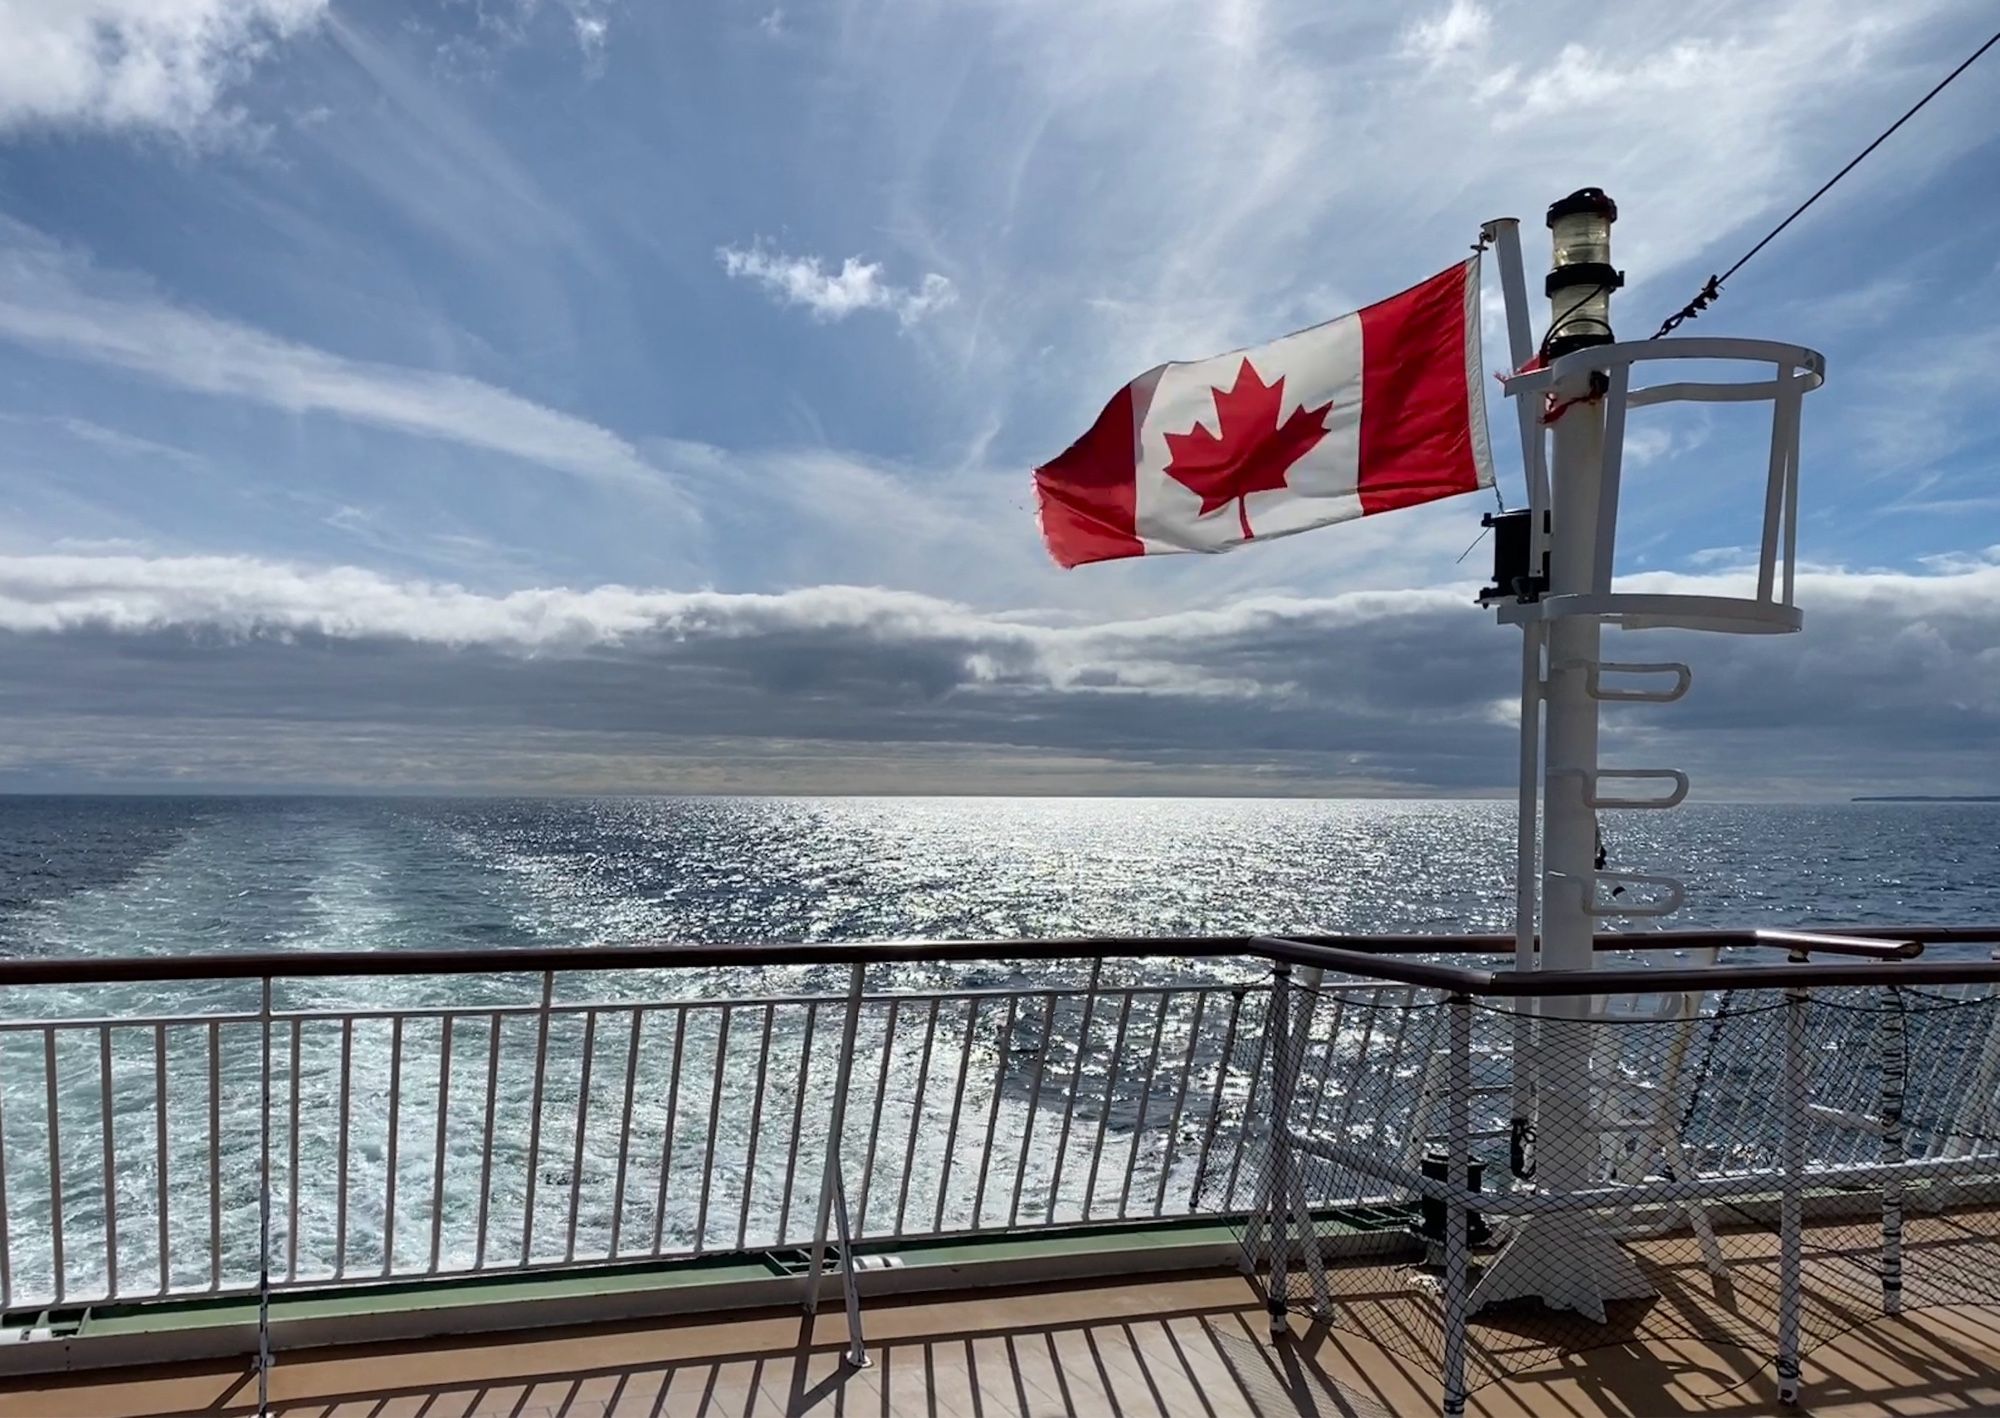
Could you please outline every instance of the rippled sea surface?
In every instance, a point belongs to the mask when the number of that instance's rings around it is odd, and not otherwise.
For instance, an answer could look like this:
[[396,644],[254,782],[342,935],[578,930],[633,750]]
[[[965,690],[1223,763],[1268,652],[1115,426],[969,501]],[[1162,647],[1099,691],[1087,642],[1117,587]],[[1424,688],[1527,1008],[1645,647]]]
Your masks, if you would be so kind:
[[[23,956],[404,949],[480,950],[537,945],[1326,931],[1510,930],[1514,804],[1502,801],[934,798],[451,799],[0,798],[0,954]],[[2000,916],[2000,804],[1836,804],[1812,806],[1688,806],[1674,812],[1605,815],[1612,865],[1684,878],[1689,905],[1667,925],[1751,925],[1990,920]],[[523,976],[308,980],[280,986],[279,1007],[474,1004],[519,998]],[[14,991],[0,1015],[52,1017],[153,1005],[192,1009],[251,1007],[256,985],[245,983]],[[565,980],[558,995],[613,989],[624,998],[703,994],[752,982],[677,976]],[[975,971],[984,983],[1031,983],[1038,968]]]
[[[15,955],[286,949],[482,948],[506,945],[1317,930],[1505,929],[1512,890],[1511,802],[924,798],[551,800],[0,798],[0,951]],[[1685,877],[1690,901],[1676,925],[1983,919],[2000,907],[2000,804],[1836,804],[1798,807],[1710,805],[1606,821],[1613,864]]]
[[[0,799],[0,953],[17,957],[263,951],[480,951],[541,944],[1236,933],[1253,931],[1463,931],[1507,928],[1513,865],[1513,805],[1506,802],[1048,799]],[[762,1159],[742,1205],[789,1182],[770,1153],[753,1154],[764,1068],[743,1049],[805,1060],[812,1048],[797,1006],[740,1022],[738,1043],[726,1047],[713,1012],[644,1041],[620,1011],[594,1036],[588,1007],[564,1013],[538,1047],[532,1018],[495,1026],[489,1055],[480,1010],[533,1006],[539,978],[483,962],[476,974],[393,981],[381,977],[285,981],[275,997],[281,1011],[378,1010],[347,1034],[337,1018],[295,1026],[278,1048],[278,1086],[290,1088],[288,1143],[273,1144],[290,1197],[277,1242],[303,1274],[422,1247],[427,1215],[446,1265],[476,1264],[489,1193],[503,1229],[530,1250],[524,1227],[532,1210],[536,1255],[561,1242],[566,1197],[570,1238],[616,1249],[624,1145],[615,1118],[586,1132],[581,1119],[618,1105],[592,1078],[637,1080],[640,1132],[664,1136],[688,1099],[708,1108],[709,1155]],[[256,1272],[258,1037],[241,1025],[36,1029],[29,1021],[239,1014],[254,1019],[258,982],[21,988],[0,992],[0,1286],[46,1298],[65,1272],[74,1295],[105,1284],[107,1174],[129,1212],[118,1242],[127,1275],[170,1274],[176,1289],[241,1282]],[[2000,805],[1694,806],[1606,821],[1615,866],[1684,877],[1690,906],[1671,925],[2000,921]],[[728,971],[563,976],[557,1000],[704,1001],[844,984],[843,971],[740,979]],[[917,1127],[930,1032],[871,1018],[863,1055],[884,1060],[871,1086],[917,1174],[935,1141]],[[963,1017],[963,1055],[994,1082],[987,1128],[1031,1115],[1034,1042],[991,1017],[976,1051],[970,1006]],[[46,1116],[59,1108],[68,1226],[84,1239],[60,1256],[48,1228],[54,1194]],[[663,1143],[657,1212],[638,1225],[688,1245],[711,1232],[707,1206],[685,1216],[668,1205]],[[955,973],[967,985],[1056,985],[1063,967],[999,961]],[[1016,1183],[1062,1174],[1024,1122]],[[675,1195],[708,1196],[706,1163],[675,1152]],[[935,1205],[939,1225],[978,1219],[984,1190]],[[1104,980],[1132,984],[1171,968],[1163,961],[1107,967]],[[469,1019],[450,1072],[439,1006]],[[147,1252],[154,1216],[170,1210],[175,1249]],[[877,987],[931,982],[922,966],[878,972]],[[436,1131],[392,1100],[438,1098]],[[801,1101],[824,1077],[789,1086],[794,1118],[818,1119]],[[1138,1173],[1162,1192],[1189,1158]],[[575,1155],[534,1145],[536,1118]],[[94,1137],[126,1139],[115,1168]],[[479,1111],[497,1107],[504,1125],[478,1133]],[[340,1220],[354,1190],[355,1239]]]

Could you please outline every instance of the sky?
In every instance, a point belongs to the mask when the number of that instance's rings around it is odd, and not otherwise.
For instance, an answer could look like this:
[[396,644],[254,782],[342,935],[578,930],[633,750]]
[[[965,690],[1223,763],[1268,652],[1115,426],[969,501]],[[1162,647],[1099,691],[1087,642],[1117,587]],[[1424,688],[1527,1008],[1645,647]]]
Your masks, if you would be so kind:
[[[1518,638],[1471,604],[1488,552],[1461,557],[1493,499],[1475,495],[1232,552],[1056,569],[1038,543],[1029,472],[1080,434],[1116,387],[1152,364],[1255,344],[1389,295],[1463,257],[1484,218],[1520,216],[1532,275],[1546,262],[1545,206],[1583,184],[1614,195],[1620,333],[1643,337],[1991,32],[1992,7],[1972,0],[1785,0],[1652,6],[1458,0],[1363,6],[1312,0],[687,0],[0,0],[0,790],[242,790],[1488,794],[1512,790]],[[1868,792],[2000,792],[2000,181],[2000,57],[1988,56],[1746,268],[1688,334],[1774,337],[1824,351],[1830,379],[1806,404],[1797,636],[1613,635],[1606,654],[1692,664],[1687,700],[1606,711],[1606,760],[1689,769],[1700,798],[1821,798]],[[1629,435],[1617,571],[1631,587],[1739,593],[1761,513],[1766,406],[1635,412]],[[1523,500],[1508,405],[1490,386],[1502,497]],[[1508,365],[1489,259],[1486,368]]]

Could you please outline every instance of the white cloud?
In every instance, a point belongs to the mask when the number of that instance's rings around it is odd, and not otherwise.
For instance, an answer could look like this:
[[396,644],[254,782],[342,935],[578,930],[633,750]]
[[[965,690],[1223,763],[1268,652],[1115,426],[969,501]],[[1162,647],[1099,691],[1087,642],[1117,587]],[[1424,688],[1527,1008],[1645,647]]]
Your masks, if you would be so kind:
[[[424,758],[441,734],[458,735],[459,783],[536,781],[564,750],[548,735],[616,735],[622,764],[696,757],[739,766],[808,738],[831,760],[854,758],[835,789],[907,788],[911,761],[968,763],[998,751],[1093,756],[1159,784],[1196,769],[1216,782],[1366,780],[1415,788],[1504,789],[1515,757],[1505,701],[1517,673],[1515,640],[1468,604],[1466,588],[1247,598],[1206,609],[1089,620],[982,611],[950,599],[867,587],[819,586],[770,595],[551,585],[489,595],[444,582],[240,557],[151,557],[134,554],[0,557],[0,668],[9,686],[2,743],[40,736],[31,767],[121,762],[141,778],[183,772],[221,723],[271,746],[237,781],[302,781],[325,771],[362,782],[402,782],[389,766],[329,760],[327,726],[368,725]],[[1809,628],[1799,637],[1733,637],[1644,632],[1616,647],[1636,659],[1688,658],[1696,689],[1672,716],[1606,717],[1607,753],[1683,762],[1708,795],[1774,790],[1787,783],[1835,793],[1966,782],[1966,765],[2000,760],[2000,560],[1960,558],[1929,574],[1807,571],[1798,580]],[[1754,572],[1632,577],[1632,590],[1745,595]],[[144,685],[143,711],[63,727],[77,704],[127,703]],[[740,787],[785,788],[781,771]],[[619,768],[590,781],[615,788]]]
[[[2000,360],[2000,324],[1973,329],[1919,334],[1901,341],[1894,360],[1882,360],[1834,412],[1835,423],[1850,435],[1871,475],[1904,483],[1912,473],[1931,468],[1960,451],[1991,437],[1991,371]],[[1980,493],[1990,492],[1983,468],[1978,479]]]
[[1681,559],[1689,565],[1709,572],[1724,569],[1739,570],[1756,567],[1759,549],[1747,546],[1714,546],[1701,548],[1688,552]]
[[562,0],[570,17],[577,44],[584,57],[586,73],[594,76],[602,73],[606,60],[610,26],[608,7],[604,0]]
[[1679,458],[1701,447],[1708,441],[1712,426],[1703,408],[1697,405],[1691,407],[1669,408],[1628,424],[1624,446],[1624,459],[1628,466],[1641,468],[1666,460]]
[[94,538],[60,537],[52,544],[57,552],[83,555],[131,555],[138,556],[148,554],[151,549],[144,543],[135,539],[114,537]]
[[[435,48],[435,59],[440,73],[494,83],[502,77],[503,61],[520,51],[545,48],[552,43],[554,33],[566,32],[582,56],[585,77],[596,78],[604,72],[614,13],[620,0],[457,0],[469,13],[469,23],[458,27]],[[428,33],[426,22],[414,14],[404,22],[413,32]],[[337,27],[352,34],[352,24]],[[344,8],[342,18],[354,18]]]
[[938,273],[925,274],[915,289],[900,287],[884,280],[882,264],[849,256],[837,271],[828,270],[818,257],[787,256],[758,244],[749,248],[719,247],[716,255],[730,277],[754,281],[781,304],[806,307],[816,320],[838,321],[860,310],[883,310],[893,313],[905,328],[956,302],[956,291],[951,280]]
[[[324,26],[330,42],[353,67],[350,84],[337,93],[341,122],[300,129],[302,145],[332,161],[394,208],[397,216],[488,268],[491,287],[506,290],[510,302],[554,322],[569,318],[553,257],[581,263],[593,280],[611,281],[611,269],[594,245],[576,204],[560,202],[545,192],[532,165],[468,104],[460,86],[441,82],[432,67],[411,63],[400,45],[334,13]],[[526,43],[502,35],[493,42]]]
[[1483,46],[1491,31],[1491,15],[1477,0],[1452,0],[1447,10],[1415,23],[1404,34],[1404,49],[1406,53],[1436,64]]
[[[1485,216],[1521,215],[1534,265],[1543,205],[1585,182],[1603,185],[1622,205],[1616,256],[1633,280],[1619,306],[1637,334],[1688,297],[1683,262],[1731,257],[1858,147],[1854,114],[1898,111],[1964,52],[1944,35],[1969,23],[1965,0],[1777,0],[1762,6],[1609,6],[1566,0],[1513,8],[1437,0],[1414,7],[1330,7],[1317,0],[1176,0],[1091,6],[1032,0],[1001,6],[936,6],[924,0],[884,0],[873,23],[848,27],[837,60],[857,77],[816,127],[841,143],[891,155],[894,170],[866,174],[891,200],[881,225],[936,270],[979,270],[983,287],[1006,295],[979,303],[964,389],[969,419],[1039,417],[1071,433],[1118,383],[1163,358],[1192,358],[1270,338],[1301,323],[1314,286],[1375,299],[1451,260]],[[1848,202],[1887,200],[1966,152],[1990,126],[1937,111],[1902,160],[1862,168],[1787,241],[1810,241]],[[830,136],[807,156],[822,165],[850,162]],[[949,89],[912,79],[942,66]],[[978,56],[963,65],[939,66],[943,54]]]
[[714,631],[778,620],[801,626],[909,626],[919,619],[934,624],[958,611],[926,596],[832,587],[774,595],[685,593],[606,585],[582,591],[558,586],[487,595],[447,583],[401,580],[357,566],[315,567],[244,557],[130,557],[0,556],[0,631],[57,631],[95,627],[126,633],[200,628],[232,635],[311,633],[349,639],[381,637],[447,645],[483,645],[522,650],[609,645],[640,633]]
[[228,105],[226,95],[275,45],[308,29],[326,13],[329,0],[7,0],[0,4],[0,131],[28,128],[78,128],[115,131],[156,130],[191,139],[236,124],[242,115]]
[[600,483],[629,488],[664,489],[667,481],[626,439],[608,429],[467,376],[345,357],[172,303],[135,282],[111,280],[28,230],[0,219],[0,337],[44,352],[127,370],[202,393],[240,398],[295,412],[315,412],[514,457]]
[[1893,318],[1904,318],[1934,298],[1926,289],[1926,283],[1910,272],[1883,275],[1815,293],[1808,300],[1800,300],[1786,315],[1799,320],[1810,319],[1819,329],[1845,331],[1878,328]]
[[59,431],[79,442],[124,458],[158,462],[163,460],[194,471],[208,467],[207,460],[190,450],[132,434],[85,419],[65,416],[0,413],[0,422],[27,427],[44,427]]
[[1203,698],[1290,697],[1297,672],[1289,651],[1267,659],[1260,642],[1307,626],[1319,635],[1402,617],[1448,614],[1468,622],[1463,589],[1349,593],[1336,597],[1250,596],[1221,607],[1089,622],[1049,623],[1039,616],[986,611],[935,596],[873,587],[826,585],[775,593],[688,592],[623,586],[541,587],[491,595],[446,582],[400,579],[357,566],[317,567],[250,557],[0,556],[0,631],[29,634],[106,631],[119,635],[176,634],[280,642],[307,635],[352,641],[391,641],[532,655],[569,655],[618,647],[700,646],[735,641],[777,642],[783,655],[809,655],[815,642],[860,644],[884,658],[918,651],[946,658],[951,680],[971,685],[1024,684],[1059,692],[1148,692]]
[[1624,457],[1631,465],[1642,466],[1657,461],[1673,450],[1674,442],[1670,431],[1662,427],[1640,427],[1628,429],[1624,443]]
[[[1171,661],[1250,649],[1274,627],[1307,625],[1334,632],[1416,615],[1491,630],[1487,618],[1469,609],[1464,587],[1354,591],[1329,596],[1253,595],[1215,606],[1099,620],[983,610],[936,596],[877,587],[825,585],[774,593],[689,592],[617,585],[578,589],[558,585],[490,594],[443,582],[397,578],[357,566],[324,567],[242,556],[163,557],[0,554],[0,631],[35,633],[95,628],[122,633],[193,630],[240,636],[310,634],[353,639],[386,638],[442,645],[479,645],[527,652],[615,645],[646,636],[691,639],[801,632],[861,632],[883,644],[912,639],[952,640],[1030,652],[1054,685],[1087,684],[1099,669],[1140,666],[1139,680],[1164,676]],[[2000,636],[2000,547],[1988,554],[1958,553],[1928,573],[1823,569],[1800,573],[1799,604],[1838,619],[1886,613],[1885,629],[1965,616],[1983,621]],[[1638,573],[1621,583],[1633,591],[1729,596],[1752,595],[1755,569],[1736,565],[1739,548],[1708,548],[1685,559],[1722,570]],[[1839,634],[1808,636],[1830,649]]]

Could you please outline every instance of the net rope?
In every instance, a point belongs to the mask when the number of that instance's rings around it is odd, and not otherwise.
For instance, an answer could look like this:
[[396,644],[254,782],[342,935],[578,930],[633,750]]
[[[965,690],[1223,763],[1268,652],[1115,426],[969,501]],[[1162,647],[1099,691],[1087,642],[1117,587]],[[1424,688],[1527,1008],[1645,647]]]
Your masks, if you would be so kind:
[[[1470,1184],[1488,1195],[1535,1192],[1551,1169],[1545,1125],[1533,1184],[1511,1177],[1508,1143],[1521,1082],[1547,1106],[1558,1089],[1585,1093],[1592,1123],[1580,1147],[1586,1188],[1631,1189],[1640,1202],[1609,1201],[1548,1219],[1475,1211],[1469,1218],[1467,1385],[1474,1388],[1592,1348],[1641,1341],[1695,1340],[1771,1356],[1780,1326],[1780,1247],[1786,1136],[1780,1085],[1792,1010],[1800,1011],[1803,1155],[1800,1352],[1892,1312],[1956,1305],[2000,1305],[2000,1130],[1993,1099],[2000,1069],[2000,1000],[1989,993],[1859,988],[1820,991],[1797,1003],[1770,989],[1653,998],[1603,1017],[1550,1019],[1494,1002],[1471,1002],[1466,1095]],[[1261,1053],[1265,1095],[1248,1127],[1241,1234],[1246,1262],[1275,1305],[1442,1372],[1444,1203],[1425,1199],[1410,1178],[1444,1179],[1451,1096],[1446,1002],[1420,989],[1291,987],[1288,1015],[1272,1014],[1268,1040],[1239,1039],[1243,1068]],[[1566,1272],[1603,1264],[1593,1247],[1614,1247],[1649,1293],[1609,1302],[1603,1322],[1526,1297],[1485,1304],[1479,1291],[1512,1240],[1531,1231],[1542,1274],[1525,1287],[1542,1294]],[[1875,1167],[1895,1159],[1970,1159],[1953,1174],[1813,1184],[1813,1171]],[[1532,1040],[1530,1058],[1513,1058],[1516,1037]]]

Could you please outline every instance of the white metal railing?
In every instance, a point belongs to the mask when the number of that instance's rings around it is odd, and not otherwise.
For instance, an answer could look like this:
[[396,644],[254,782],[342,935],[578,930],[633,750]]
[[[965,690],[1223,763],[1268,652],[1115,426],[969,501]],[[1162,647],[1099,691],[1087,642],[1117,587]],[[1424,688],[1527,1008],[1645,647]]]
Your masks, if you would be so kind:
[[[1515,1089],[1517,1009],[1444,990],[1376,991],[1357,1003],[1344,986],[1311,989],[1294,1009],[1292,1062],[1273,1065],[1275,1080],[1299,1079],[1297,1095],[1272,1105],[1252,1167],[1261,1180],[1243,1251],[1246,1267],[1266,1264],[1274,1330],[1291,1304],[1331,1321],[1340,1315],[1319,1216],[1423,1205],[1436,1212],[1430,1259],[1440,1329],[1425,1354],[1439,1367],[1446,1415],[1465,1411],[1471,1322],[1483,1308],[1528,1294],[1603,1322],[1606,1301],[1651,1293],[1623,1247],[1681,1234],[1719,1282],[1742,1263],[1772,1278],[1771,1353],[1786,1399],[1798,1397],[1808,1302],[1804,1238],[1807,1215],[1850,1223],[1847,1240],[1829,1243],[1848,1313],[1871,1284],[1884,1315],[1904,1309],[1906,1209],[1976,1208],[1947,1238],[1967,1244],[1965,1265],[1983,1266],[1991,1236],[1990,1204],[2000,1181],[2000,998],[1989,983],[1699,991],[1682,1011],[1646,1011],[1632,976],[1604,981],[1633,1004],[1621,1014],[1599,1004],[1581,1016],[1542,1021],[1536,1063],[1589,1081],[1592,1164],[1580,1186],[1545,1186],[1529,1167],[1496,1180],[1490,1142],[1505,1135]],[[1390,1055],[1340,1023],[1355,1010],[1399,1016]],[[1346,1103],[1368,1099],[1358,1113],[1329,1111],[1313,1078],[1346,1078]],[[1723,1224],[1768,1231],[1773,1251],[1717,1243]],[[1934,1233],[1927,1244],[1931,1292],[1954,1263]],[[1474,1264],[1469,1217],[1491,1223],[1494,1245]],[[1364,1276],[1360,1312],[1379,1310],[1383,1278]],[[1397,1062],[1413,1042],[1422,1052],[1415,1072]],[[1468,1163],[1486,1161],[1487,1184],[1468,1179]],[[1989,1276],[1983,1302],[2000,1303]],[[1521,1340],[1503,1324],[1503,1343]]]
[[[830,1130],[839,1130],[855,1239],[882,1240],[1239,1211],[1247,1207],[1243,1122],[1259,1106],[1269,985],[1260,981],[1157,984],[1106,978],[1100,961],[1086,983],[1047,988],[963,988],[755,994],[679,1000],[559,1000],[553,971],[530,978],[533,1002],[399,1008],[273,1008],[267,1020],[258,1009],[0,1020],[0,1310],[257,1290],[261,1184],[268,1177],[271,1286],[277,1290],[805,1247],[814,1241]],[[1315,1084],[1330,1111],[1382,1120],[1366,1080],[1330,1077],[1336,1050],[1328,1043]],[[1381,1008],[1356,1027],[1391,1060],[1402,1056],[1410,1011]],[[844,1017],[852,1004],[855,1034],[843,1109],[833,1109]],[[1357,984],[1345,1009],[1368,996],[1409,1000],[1407,988]],[[259,1098],[269,1096],[268,1153]]]
[[[1509,1289],[1465,1273],[1465,1163],[1509,1138],[1552,1070],[1567,1069],[1591,1098],[1588,1184],[1563,1193],[1519,1175],[1493,1216],[1606,1248],[1685,1220],[1719,1266],[1703,1207],[1776,1197],[1792,1313],[1777,1344],[1796,1376],[1798,1224],[1809,1188],[1866,1186],[1880,1199],[1883,1308],[1896,1304],[1905,1192],[1934,1205],[1939,1179],[1999,1178],[2000,961],[1913,962],[1919,943],[1991,941],[1975,928],[1929,928],[1894,942],[1798,932],[1680,932],[1598,937],[1597,948],[1649,959],[1648,970],[1487,972],[1411,958],[1427,951],[1504,952],[1509,937],[1213,938],[573,950],[0,962],[0,1306],[15,1312],[184,1295],[258,1295],[261,1322],[275,1291],[755,1252],[798,1267],[809,1307],[835,1253],[857,1361],[861,1344],[854,1244],[1179,1216],[1249,1217],[1245,1261],[1269,1257],[1275,1300],[1294,1261],[1323,1310],[1332,1278],[1310,1239],[1326,1206],[1432,1203],[1445,1230],[1443,1366],[1447,1395],[1464,1393],[1465,1321],[1488,1293],[1561,1295],[1574,1276]],[[108,988],[98,1013],[36,1012],[37,986],[150,982],[156,1008],[122,1011]],[[445,982],[392,1005],[326,1005],[328,981],[374,975]],[[1745,945],[1787,950],[1789,966],[1715,967],[1716,951]],[[592,998],[566,998],[558,982],[594,981]],[[1650,968],[1674,949],[1710,963]],[[157,993],[179,981],[195,1004]],[[1333,1166],[1308,1179],[1299,1158]]]
[[[1767,340],[1703,337],[1604,344],[1568,352],[1544,366],[1505,377],[1506,393],[1517,401],[1533,513],[1549,508],[1537,418],[1544,399],[1602,398],[1605,410],[1602,462],[1593,479],[1596,495],[1590,544],[1595,546],[1589,589],[1500,605],[1498,618],[1507,623],[1533,623],[1581,615],[1631,627],[1668,626],[1753,633],[1796,631],[1802,622],[1795,600],[1799,442],[1803,397],[1824,384],[1824,356],[1804,347]],[[1769,401],[1772,412],[1754,597],[1694,596],[1614,590],[1614,566],[1625,428],[1629,409],[1679,402],[1752,403]],[[1695,361],[1699,370],[1715,364],[1759,366],[1770,377],[1742,380],[1691,378],[1632,388],[1634,373],[1667,361]]]

